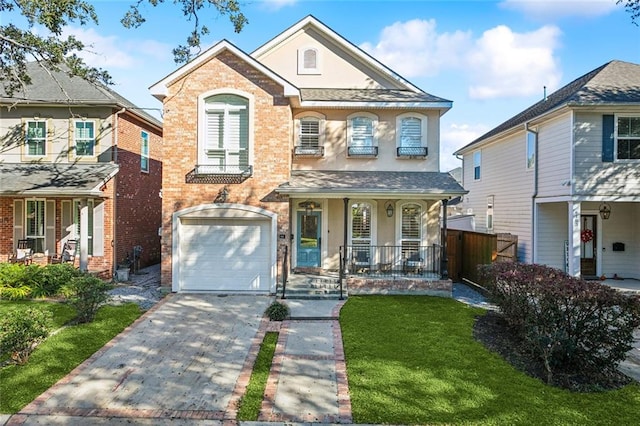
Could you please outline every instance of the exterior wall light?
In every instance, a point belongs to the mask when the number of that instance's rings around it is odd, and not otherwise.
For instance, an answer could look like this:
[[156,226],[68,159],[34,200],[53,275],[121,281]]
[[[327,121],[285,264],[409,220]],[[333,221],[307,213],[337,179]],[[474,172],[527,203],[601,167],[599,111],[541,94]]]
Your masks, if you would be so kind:
[[609,219],[611,212],[611,208],[609,204],[605,202],[603,202],[602,204],[601,202],[599,209],[599,213],[602,219],[605,220]]
[[388,217],[392,217],[394,212],[394,208],[392,203],[391,202],[387,202],[385,205],[385,207],[386,213]]

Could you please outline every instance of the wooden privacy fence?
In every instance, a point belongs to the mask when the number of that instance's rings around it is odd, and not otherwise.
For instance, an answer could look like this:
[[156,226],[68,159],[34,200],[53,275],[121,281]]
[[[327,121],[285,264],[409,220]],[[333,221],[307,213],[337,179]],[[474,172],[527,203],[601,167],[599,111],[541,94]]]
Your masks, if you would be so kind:
[[447,229],[447,245],[448,267],[449,276],[453,281],[466,279],[476,283],[478,278],[477,273],[477,266],[492,263],[496,261],[517,261],[517,236],[510,234],[487,234],[469,231]]

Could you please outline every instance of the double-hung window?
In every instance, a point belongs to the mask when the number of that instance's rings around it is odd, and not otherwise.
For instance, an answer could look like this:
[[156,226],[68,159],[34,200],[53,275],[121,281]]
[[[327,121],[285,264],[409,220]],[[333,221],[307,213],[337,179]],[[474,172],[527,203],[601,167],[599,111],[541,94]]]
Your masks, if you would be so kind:
[[318,115],[307,115],[298,118],[297,141],[294,150],[294,154],[297,156],[321,156],[324,154],[324,150],[322,142],[322,133],[324,122],[324,118]]
[[640,117],[626,116],[618,116],[617,121],[617,130],[616,134],[617,148],[617,160],[640,160]]
[[375,129],[377,122],[377,118],[370,114],[358,114],[349,118],[348,123],[348,156],[376,156],[378,153],[378,149],[375,138]]
[[401,115],[397,120],[397,130],[398,136],[397,157],[426,157],[428,153],[426,142],[426,133],[427,117],[415,114],[409,115]]
[[474,180],[480,180],[481,176],[481,151],[477,151],[473,153],[473,172]]
[[26,131],[26,154],[29,156],[42,156],[46,155],[46,144],[47,128],[46,121],[28,121]]
[[148,172],[149,170],[149,136],[147,132],[141,131],[141,140],[140,161],[141,171]]
[[75,121],[74,130],[75,156],[94,156],[95,144],[95,123],[92,121],[79,121]]
[[240,96],[229,94],[213,95],[205,100],[205,126],[203,162],[200,167],[214,173],[229,173],[234,174],[246,172],[250,168],[249,161],[249,129],[248,100]]

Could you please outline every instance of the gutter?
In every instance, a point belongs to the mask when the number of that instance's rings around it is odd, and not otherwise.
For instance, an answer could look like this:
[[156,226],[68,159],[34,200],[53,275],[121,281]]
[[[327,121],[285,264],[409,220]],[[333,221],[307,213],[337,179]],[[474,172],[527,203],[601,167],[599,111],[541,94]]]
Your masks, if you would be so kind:
[[[112,232],[113,238],[111,246],[112,246],[112,270],[115,275],[118,262],[117,261],[117,238],[118,238],[116,226],[117,217],[118,179],[114,179],[113,215],[112,226]],[[112,155],[112,161],[119,166],[118,161],[118,117],[128,109],[123,107],[115,113],[115,124],[113,128],[114,133],[113,142],[114,140]]]

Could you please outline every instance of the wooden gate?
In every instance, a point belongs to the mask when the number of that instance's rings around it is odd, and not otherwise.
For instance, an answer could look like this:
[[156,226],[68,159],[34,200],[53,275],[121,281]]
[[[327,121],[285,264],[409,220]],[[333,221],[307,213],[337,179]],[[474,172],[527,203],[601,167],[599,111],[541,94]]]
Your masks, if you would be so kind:
[[477,269],[478,265],[488,264],[498,261],[517,261],[517,236],[509,234],[487,234],[469,231],[453,230],[447,229],[447,245],[448,267],[449,277],[455,281],[466,279],[477,283]]

